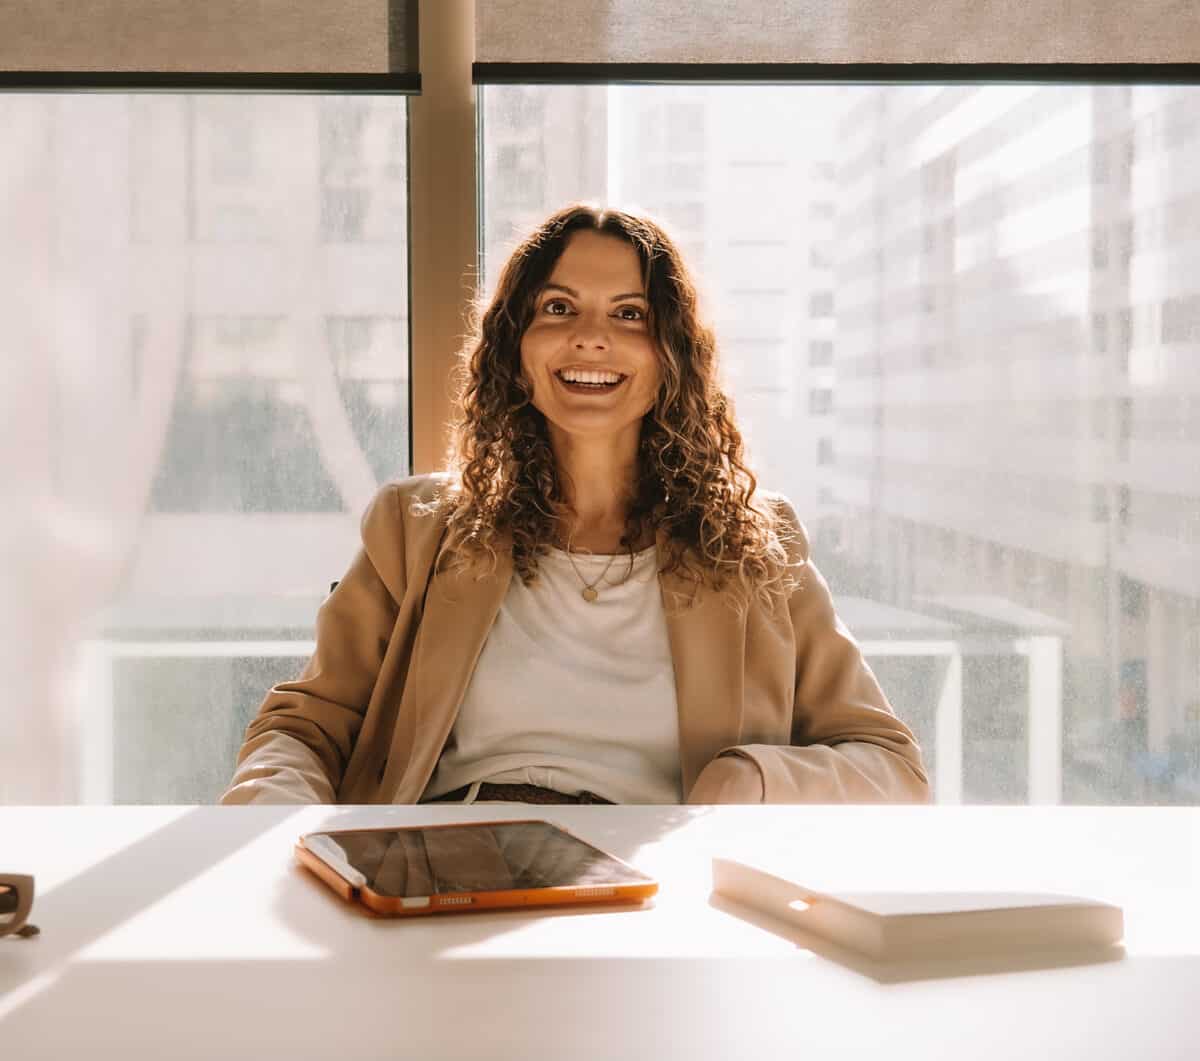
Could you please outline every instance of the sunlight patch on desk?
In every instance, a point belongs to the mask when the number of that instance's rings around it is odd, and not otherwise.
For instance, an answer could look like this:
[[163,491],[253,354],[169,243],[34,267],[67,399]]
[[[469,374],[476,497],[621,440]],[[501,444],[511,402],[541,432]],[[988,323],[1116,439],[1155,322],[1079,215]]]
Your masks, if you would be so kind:
[[[1200,955],[1200,912],[1197,908],[1195,891],[1189,888],[1157,888],[1130,895],[1122,902],[1119,896],[1117,901],[1125,910],[1125,934],[1124,945],[1128,955],[1137,957]],[[1177,916],[1179,911],[1189,911],[1185,919]]]
[[[91,868],[103,858],[111,858],[192,812],[196,808],[189,806],[154,806],[122,808],[122,815],[114,822],[108,808],[79,806],[70,808],[69,812],[80,826],[71,829],[68,842],[47,844],[46,838],[61,834],[65,808],[57,806],[23,808],[20,816],[6,817],[4,838],[6,859],[21,861],[23,851],[36,852],[36,865],[25,871],[35,873],[36,902],[43,903],[55,890]],[[94,819],[97,827],[88,827],[88,818]],[[113,835],[116,829],[120,832],[119,842]]]

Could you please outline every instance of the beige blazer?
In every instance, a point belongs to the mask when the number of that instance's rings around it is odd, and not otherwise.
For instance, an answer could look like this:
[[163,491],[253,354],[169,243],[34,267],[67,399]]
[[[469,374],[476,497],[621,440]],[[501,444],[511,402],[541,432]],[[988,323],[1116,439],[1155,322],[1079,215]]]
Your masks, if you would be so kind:
[[[221,802],[252,802],[257,788],[274,784],[275,798],[350,803],[414,803],[420,800],[449,736],[472,673],[513,575],[510,551],[502,548],[494,576],[445,571],[429,577],[445,520],[409,510],[413,500],[430,500],[440,477],[431,474],[383,486],[362,517],[362,546],[349,569],[318,611],[316,649],[299,678],[272,688],[248,728],[233,780]],[[806,535],[789,503],[777,495],[767,495],[797,532],[791,555],[801,583],[787,602],[769,610],[755,602],[742,618],[715,591],[703,590],[689,608],[692,585],[674,575],[659,574],[676,685],[683,791],[686,802],[703,770],[720,756],[740,758],[738,767],[755,775],[752,796],[732,796],[730,801],[803,802],[928,802],[930,786],[912,732],[896,718],[854,640],[835,615],[827,584],[809,561]],[[732,765],[723,757],[716,773]]]

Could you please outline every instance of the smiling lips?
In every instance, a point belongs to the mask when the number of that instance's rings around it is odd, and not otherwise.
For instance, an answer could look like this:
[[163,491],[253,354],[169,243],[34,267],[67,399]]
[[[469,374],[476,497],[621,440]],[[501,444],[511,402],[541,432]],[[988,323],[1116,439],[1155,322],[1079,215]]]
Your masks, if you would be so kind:
[[601,393],[613,390],[628,378],[623,374],[609,370],[568,368],[556,371],[555,375],[567,390],[577,393]]

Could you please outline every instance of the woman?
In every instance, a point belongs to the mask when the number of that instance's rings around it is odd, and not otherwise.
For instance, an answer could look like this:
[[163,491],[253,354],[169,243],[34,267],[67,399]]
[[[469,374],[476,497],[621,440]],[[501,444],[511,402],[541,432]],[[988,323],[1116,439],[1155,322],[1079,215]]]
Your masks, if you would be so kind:
[[806,534],[786,499],[757,490],[717,374],[715,339],[697,317],[695,288],[674,244],[654,222],[627,213],[576,204],[552,216],[515,250],[466,350],[455,451],[449,474],[418,476],[382,487],[362,519],[363,548],[317,615],[317,650],[299,679],[272,688],[250,726],[224,803],[275,802],[411,803],[430,800],[646,803],[928,801],[928,782],[914,736],[897,718],[833,609],[828,588],[809,560]]

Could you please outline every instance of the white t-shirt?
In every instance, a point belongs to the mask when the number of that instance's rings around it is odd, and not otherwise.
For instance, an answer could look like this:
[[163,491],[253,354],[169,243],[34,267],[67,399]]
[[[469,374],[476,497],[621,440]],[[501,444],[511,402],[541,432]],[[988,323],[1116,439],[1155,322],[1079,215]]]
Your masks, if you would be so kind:
[[582,598],[583,582],[594,583],[611,558],[553,551],[539,558],[538,575],[528,588],[515,573],[474,671],[450,737],[422,799],[426,800],[479,781],[534,784],[572,795],[585,790],[619,803],[669,804],[682,802],[677,706],[672,662],[658,580],[655,547],[634,554],[631,573],[629,554],[615,556],[597,587],[598,599],[589,603]]

